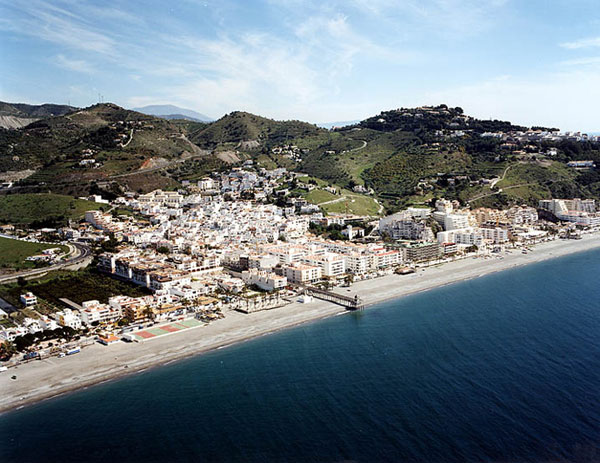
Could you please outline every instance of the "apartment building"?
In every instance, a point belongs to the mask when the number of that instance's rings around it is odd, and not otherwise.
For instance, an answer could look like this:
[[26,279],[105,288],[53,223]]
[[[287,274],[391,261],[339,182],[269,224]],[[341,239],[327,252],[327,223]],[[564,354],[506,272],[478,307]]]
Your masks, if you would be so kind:
[[339,277],[345,274],[346,270],[346,262],[344,256],[333,253],[328,253],[320,255],[310,255],[301,257],[301,262],[313,266],[321,267],[322,275],[326,277]]
[[322,271],[321,267],[317,266],[302,264],[293,264],[295,265],[285,266],[283,269],[285,273],[285,276],[290,283],[301,284],[305,285],[314,283],[322,279]]

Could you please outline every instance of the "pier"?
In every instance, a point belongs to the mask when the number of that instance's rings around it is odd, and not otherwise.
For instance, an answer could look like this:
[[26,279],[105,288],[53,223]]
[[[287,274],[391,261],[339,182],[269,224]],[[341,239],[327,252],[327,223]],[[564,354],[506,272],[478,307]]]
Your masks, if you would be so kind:
[[349,310],[360,310],[364,309],[364,304],[361,298],[357,294],[353,297],[344,295],[314,287],[303,287],[305,293],[316,298],[337,304],[343,306]]

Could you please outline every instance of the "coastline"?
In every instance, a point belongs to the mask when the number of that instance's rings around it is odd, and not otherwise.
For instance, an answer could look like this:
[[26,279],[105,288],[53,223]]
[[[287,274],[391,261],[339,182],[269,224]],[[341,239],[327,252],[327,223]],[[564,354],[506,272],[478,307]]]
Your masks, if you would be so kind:
[[[4,392],[0,398],[0,414],[26,405],[61,395],[97,384],[213,350],[222,348],[286,329],[346,312],[339,306],[319,300],[309,304],[294,303],[281,308],[246,315],[230,310],[224,319],[213,322],[206,326],[190,329],[180,333],[134,344],[119,343],[111,346],[94,345],[86,348],[79,354],[60,359],[54,358],[29,363],[0,374],[0,389]],[[337,288],[336,292],[343,294],[360,294],[367,306],[509,269],[600,247],[600,234],[584,235],[582,240],[563,241],[557,240],[536,245],[531,253],[523,254],[516,249],[502,259],[490,258],[466,259],[418,270],[414,275],[390,275],[376,279],[357,282],[350,288]],[[18,380],[10,379],[15,374]]]

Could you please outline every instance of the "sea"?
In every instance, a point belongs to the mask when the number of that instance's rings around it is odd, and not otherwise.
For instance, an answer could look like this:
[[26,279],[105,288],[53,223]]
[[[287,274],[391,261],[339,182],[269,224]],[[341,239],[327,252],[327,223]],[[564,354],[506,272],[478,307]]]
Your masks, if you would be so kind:
[[0,462],[377,462],[600,462],[600,249],[558,258],[466,281],[283,331],[41,402],[0,416]]

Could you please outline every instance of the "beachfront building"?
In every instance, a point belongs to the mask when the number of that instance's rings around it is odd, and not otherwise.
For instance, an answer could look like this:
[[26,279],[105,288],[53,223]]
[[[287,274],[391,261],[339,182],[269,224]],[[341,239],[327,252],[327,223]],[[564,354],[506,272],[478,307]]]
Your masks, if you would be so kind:
[[255,285],[266,291],[272,291],[285,288],[287,284],[287,278],[284,276],[277,275],[273,273],[254,269],[252,270],[242,272],[242,280],[248,285]]
[[344,255],[344,257],[346,264],[346,269],[347,271],[356,275],[362,275],[368,273],[373,267],[373,259],[372,255],[367,254],[355,253]]
[[595,200],[591,199],[584,200],[576,198],[574,199],[562,199],[540,200],[539,205],[540,209],[548,210],[554,214],[559,220],[573,223],[584,226],[600,226],[600,214],[596,212],[596,207]]
[[402,260],[405,262],[419,262],[438,259],[441,254],[441,247],[439,243],[435,242],[425,242],[421,243],[400,243],[400,250],[402,254]]
[[318,282],[322,279],[322,267],[297,263],[292,265],[283,267],[283,270],[287,279],[290,283],[306,285]]
[[101,323],[116,323],[122,316],[122,311],[113,307],[108,304],[101,304],[98,300],[82,301],[82,309],[80,312],[80,317],[83,323],[88,326]]
[[450,242],[465,246],[482,246],[484,239],[484,237],[480,230],[480,229],[469,228],[459,229],[439,232],[437,235],[438,243],[450,243]]
[[53,315],[58,324],[63,327],[67,327],[71,328],[75,330],[79,330],[82,326],[82,321],[80,317],[75,312],[70,309],[65,309],[62,311],[57,312],[53,314]]
[[383,249],[379,251],[372,254],[373,268],[380,269],[393,267],[401,263],[401,255],[399,251],[393,250],[387,250]]
[[507,242],[509,238],[508,230],[500,227],[491,228],[484,227],[479,229],[483,236],[485,240],[490,241],[494,244],[501,244]]
[[22,321],[22,326],[25,327],[30,334],[35,334],[35,333],[43,331],[43,329],[39,321],[39,320],[27,317]]
[[322,276],[332,278],[340,277],[346,273],[346,263],[344,257],[338,254],[332,253],[326,253],[319,255],[310,255],[301,257],[301,262],[313,266],[320,267]]

